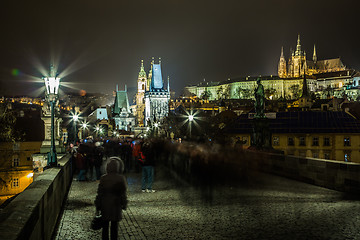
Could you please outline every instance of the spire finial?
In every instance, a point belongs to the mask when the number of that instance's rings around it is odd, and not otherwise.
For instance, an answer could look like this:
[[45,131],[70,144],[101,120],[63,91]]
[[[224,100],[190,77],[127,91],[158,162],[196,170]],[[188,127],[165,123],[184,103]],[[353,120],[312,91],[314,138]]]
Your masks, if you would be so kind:
[[298,37],[296,50],[295,54],[296,56],[300,56],[301,55],[301,51],[300,38],[300,34],[298,34]]
[[314,63],[318,62],[317,61],[316,50],[315,43],[314,45],[313,58]]
[[281,52],[281,58],[284,58],[283,47],[282,45]]
[[161,64],[161,57],[159,57],[159,64]]
[[118,92],[119,91],[118,86],[118,84],[116,84],[116,92]]
[[123,91],[127,92],[127,85],[125,83],[125,90]]

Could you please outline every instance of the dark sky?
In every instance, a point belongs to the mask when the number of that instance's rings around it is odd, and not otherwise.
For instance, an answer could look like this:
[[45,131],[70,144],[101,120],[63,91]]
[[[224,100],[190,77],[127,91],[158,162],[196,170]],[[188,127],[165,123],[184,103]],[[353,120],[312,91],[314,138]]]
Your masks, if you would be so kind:
[[58,71],[68,74],[61,81],[71,83],[73,87],[91,92],[111,93],[118,83],[121,89],[126,83],[130,90],[135,88],[141,60],[143,58],[148,72],[152,56],[162,58],[163,78],[170,76],[170,85],[179,95],[185,85],[198,83],[204,79],[208,81],[221,81],[231,77],[277,74],[277,66],[282,45],[287,58],[290,47],[295,48],[298,33],[300,34],[302,47],[307,53],[308,59],[312,57],[313,45],[316,44],[318,59],[341,57],[345,65],[360,70],[360,42],[358,38],[360,21],[358,14],[359,1],[307,0],[298,1],[284,0],[254,0],[250,1],[230,0],[217,1],[205,0],[164,0],[94,1],[90,0],[32,1],[3,0],[0,4],[0,95],[40,95],[36,90],[44,84],[31,82],[31,76],[42,77],[42,73],[37,70],[40,63],[48,70],[51,58],[59,64]]

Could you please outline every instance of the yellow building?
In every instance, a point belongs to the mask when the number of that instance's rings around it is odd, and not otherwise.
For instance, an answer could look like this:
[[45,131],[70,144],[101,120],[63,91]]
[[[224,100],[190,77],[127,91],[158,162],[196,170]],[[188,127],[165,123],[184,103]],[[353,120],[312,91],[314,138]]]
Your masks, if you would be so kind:
[[[272,148],[283,151],[285,155],[292,155],[306,157],[318,158],[360,163],[360,122],[350,115],[345,112],[319,111],[301,111],[297,112],[279,112],[274,119],[269,119],[269,125],[272,136]],[[252,131],[252,120],[247,114],[239,117],[235,125],[226,130],[233,139],[247,140],[247,143],[251,143]],[[244,147],[251,146],[248,144]]]
[[9,198],[21,192],[30,185],[33,181],[33,167],[32,154],[39,153],[42,142],[38,141],[39,142],[1,142],[0,145],[0,205]]

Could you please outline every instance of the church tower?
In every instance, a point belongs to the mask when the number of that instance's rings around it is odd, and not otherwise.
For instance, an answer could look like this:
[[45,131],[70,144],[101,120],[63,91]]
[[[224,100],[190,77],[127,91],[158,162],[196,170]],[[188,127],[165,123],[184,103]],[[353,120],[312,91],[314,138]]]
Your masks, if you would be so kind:
[[144,126],[144,112],[145,108],[144,97],[145,92],[147,88],[147,80],[146,73],[144,69],[143,60],[141,60],[141,66],[137,82],[138,84],[136,96],[136,117],[137,125],[140,126]]
[[168,89],[164,89],[164,82],[162,78],[161,61],[160,59],[158,64],[156,64],[152,60],[151,78],[151,82],[149,87],[149,91],[145,91],[145,124],[147,125],[149,121],[152,123],[161,122],[164,118],[168,116],[169,110],[170,88],[168,83]]
[[283,46],[281,49],[281,54],[278,66],[278,74],[280,78],[285,78],[287,75],[286,66],[286,62],[283,52]]
[[291,57],[289,60],[288,69],[288,77],[300,77],[302,76],[302,72],[306,67],[307,69],[306,62],[306,56],[305,52],[301,50],[300,37],[300,35],[298,35],[297,44],[295,52],[292,52]]

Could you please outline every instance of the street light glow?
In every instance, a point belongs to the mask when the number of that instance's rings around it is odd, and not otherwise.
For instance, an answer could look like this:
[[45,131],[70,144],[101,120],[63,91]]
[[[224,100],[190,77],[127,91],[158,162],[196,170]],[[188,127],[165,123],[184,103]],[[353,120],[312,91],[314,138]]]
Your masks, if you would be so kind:
[[189,115],[188,119],[190,120],[188,121],[193,121],[194,117],[193,115]]
[[47,93],[48,94],[58,94],[59,85],[60,81],[60,78],[56,77],[46,77],[44,78],[45,82],[45,85]]
[[74,121],[78,121],[79,117],[79,116],[75,114],[75,115],[72,116],[72,117]]

